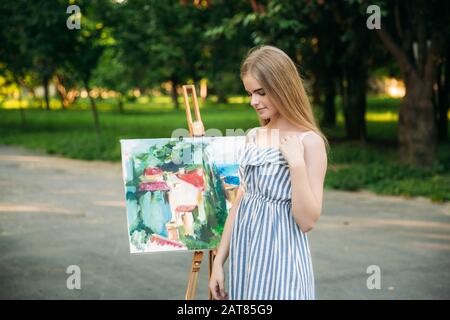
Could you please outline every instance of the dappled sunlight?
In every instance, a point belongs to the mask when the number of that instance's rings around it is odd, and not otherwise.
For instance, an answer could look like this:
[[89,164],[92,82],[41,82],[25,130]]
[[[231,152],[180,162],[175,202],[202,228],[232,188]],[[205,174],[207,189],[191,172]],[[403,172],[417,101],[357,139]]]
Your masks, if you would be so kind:
[[401,98],[405,96],[406,91],[405,86],[403,81],[393,78],[386,78],[385,81],[385,91],[389,96],[397,98]]
[[440,233],[435,233],[417,232],[400,232],[397,234],[404,236],[406,236],[416,238],[432,239],[441,240],[446,240],[450,241],[450,234]]
[[0,161],[17,162],[48,162],[49,158],[47,157],[33,156],[9,155],[0,155]]
[[124,201],[94,201],[93,204],[97,206],[110,207],[116,207],[125,208],[126,206]]
[[[56,190],[52,191],[53,194],[64,195],[88,195],[92,194],[92,191],[88,189],[82,188],[84,189],[70,189]],[[109,196],[114,195],[114,192],[108,191],[96,191],[96,195]]]
[[[327,216],[322,218],[315,228],[315,230],[329,232],[346,231],[350,236],[353,232],[356,236],[360,232],[367,232],[371,227],[373,230],[372,234],[378,234],[382,233],[386,239],[395,239],[394,247],[406,250],[413,248],[420,249],[426,249],[438,251],[450,251],[450,223],[415,220],[379,219],[363,218],[341,217],[331,217]],[[387,230],[386,227],[398,227]],[[385,227],[384,230],[376,230]]]
[[[24,109],[37,109],[35,105],[37,102],[32,103],[32,101],[30,100],[25,99],[20,102],[19,100],[15,99],[10,99],[6,101],[2,104],[1,108],[6,109],[18,109],[22,107]],[[61,103],[57,100],[51,99],[50,102],[50,108],[53,109],[62,109]]]
[[[152,102],[156,104],[172,104],[173,102],[171,97],[169,96],[154,96],[156,97],[152,97]],[[180,101],[181,103],[181,99],[180,97]]]
[[397,122],[398,120],[398,114],[393,112],[381,112],[377,113],[373,112],[367,112],[365,117],[366,119],[366,121],[377,122]]
[[437,243],[423,242],[414,242],[413,245],[414,247],[424,249],[428,249],[439,250],[450,251],[450,244]]
[[337,218],[327,217],[328,223],[333,222],[333,224],[355,228],[359,227],[364,228],[395,227],[416,228],[439,229],[446,230],[450,230],[450,223],[439,222],[419,220],[410,220],[388,219],[377,219],[365,218],[345,217],[341,217]]
[[382,226],[406,227],[419,228],[433,228],[437,229],[450,230],[450,223],[438,222],[427,221],[419,220],[408,220],[386,219],[367,219],[367,222]]
[[[401,237],[412,238],[417,241],[412,242],[412,246],[415,248],[424,249],[436,250],[440,251],[442,250],[446,251],[450,251],[450,233],[441,233],[419,232],[415,232],[401,231],[395,234]],[[441,242],[437,242],[434,240],[441,240]],[[432,241],[426,241],[430,239]]]
[[231,104],[240,104],[249,103],[249,98],[244,96],[233,96],[228,98],[228,102]]
[[3,203],[0,202],[0,213],[53,213],[65,215],[82,215],[81,213],[76,211],[70,210],[64,208],[60,208],[45,204],[18,205],[17,204]]

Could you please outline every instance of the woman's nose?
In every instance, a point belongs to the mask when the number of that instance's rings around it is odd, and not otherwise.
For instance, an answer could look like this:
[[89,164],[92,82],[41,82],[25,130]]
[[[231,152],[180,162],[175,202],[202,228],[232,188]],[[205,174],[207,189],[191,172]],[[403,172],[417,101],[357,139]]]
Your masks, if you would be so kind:
[[257,106],[259,103],[259,99],[258,95],[254,95],[256,94],[252,95],[251,100],[251,102],[250,102],[253,107]]

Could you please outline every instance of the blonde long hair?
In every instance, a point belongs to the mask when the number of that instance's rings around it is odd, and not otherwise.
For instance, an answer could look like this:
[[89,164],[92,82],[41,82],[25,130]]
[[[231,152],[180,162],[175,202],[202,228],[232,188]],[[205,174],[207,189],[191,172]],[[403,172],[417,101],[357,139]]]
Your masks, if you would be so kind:
[[[281,50],[272,46],[265,45],[251,49],[242,64],[240,74],[242,79],[246,74],[250,75],[260,83],[270,99],[274,104],[281,115],[297,127],[303,127],[313,131],[322,137],[328,150],[328,140],[319,128],[315,121],[310,102],[295,64],[287,54]],[[264,120],[258,116],[261,126],[268,124],[270,120]]]

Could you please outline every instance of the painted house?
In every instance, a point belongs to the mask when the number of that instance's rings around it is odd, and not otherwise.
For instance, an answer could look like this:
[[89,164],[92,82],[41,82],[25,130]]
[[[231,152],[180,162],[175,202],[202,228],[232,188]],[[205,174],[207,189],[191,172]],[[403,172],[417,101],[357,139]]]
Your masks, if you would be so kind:
[[199,219],[198,223],[206,223],[206,216],[203,201],[203,193],[205,190],[205,184],[203,174],[203,169],[199,168],[194,170],[186,171],[182,168],[177,173],[167,173],[167,180],[170,190],[168,197],[172,215],[171,222],[179,226],[183,225],[185,231],[185,235],[189,235],[194,236],[194,223],[193,212],[197,207],[199,215],[198,218]]

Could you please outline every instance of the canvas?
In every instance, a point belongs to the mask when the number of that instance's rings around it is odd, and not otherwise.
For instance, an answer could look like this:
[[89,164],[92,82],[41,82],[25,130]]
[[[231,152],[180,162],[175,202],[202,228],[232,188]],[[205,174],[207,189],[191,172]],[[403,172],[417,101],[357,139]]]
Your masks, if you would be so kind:
[[231,137],[206,137],[121,140],[122,163],[130,249],[130,253],[141,253],[180,250],[178,251],[212,249],[219,245],[224,225],[229,211],[236,196],[239,184],[239,160],[245,141],[245,136],[235,136]]

